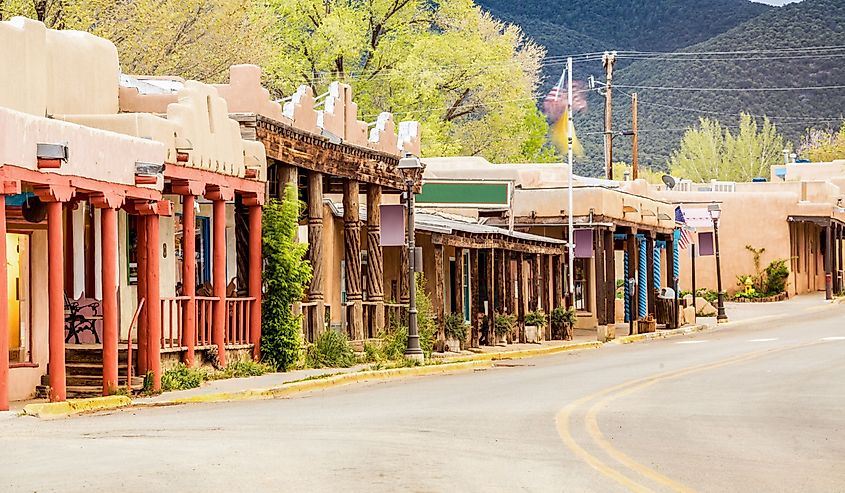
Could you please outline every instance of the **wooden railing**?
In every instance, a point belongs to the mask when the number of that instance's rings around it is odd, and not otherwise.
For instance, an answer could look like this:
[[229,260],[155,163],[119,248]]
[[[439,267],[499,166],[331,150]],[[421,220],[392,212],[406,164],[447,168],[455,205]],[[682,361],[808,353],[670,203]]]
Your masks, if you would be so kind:
[[216,297],[203,297],[197,296],[195,299],[196,318],[195,319],[196,323],[195,346],[204,346],[211,345],[212,329],[212,316],[214,303],[219,299]]
[[255,302],[255,298],[226,298],[226,324],[224,334],[224,339],[226,344],[240,345],[249,343],[249,333],[251,310],[252,303]]
[[145,299],[141,298],[139,302],[130,325],[127,340],[127,389],[131,395],[132,389],[133,365],[133,348],[131,332],[134,327],[137,327],[138,320],[145,303]]
[[183,314],[186,304],[189,298],[185,296],[178,296],[176,297],[167,297],[161,298],[161,349],[182,348],[183,320]]

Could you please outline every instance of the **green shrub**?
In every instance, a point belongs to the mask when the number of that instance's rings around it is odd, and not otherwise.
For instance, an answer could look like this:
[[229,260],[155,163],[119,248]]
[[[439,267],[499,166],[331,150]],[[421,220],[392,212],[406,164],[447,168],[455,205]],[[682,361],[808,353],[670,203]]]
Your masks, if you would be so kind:
[[525,325],[531,326],[535,326],[538,328],[544,328],[546,325],[546,314],[541,310],[536,311],[531,311],[525,314]]
[[503,337],[512,332],[516,324],[516,316],[505,313],[496,313],[494,319],[494,332],[497,337]]
[[553,310],[552,309],[551,318],[552,324],[557,327],[573,327],[577,321],[577,316],[575,308],[567,308],[563,306],[559,306]]
[[765,269],[765,291],[768,296],[773,296],[785,292],[789,275],[789,268],[787,264],[788,259],[779,259],[771,262]]
[[[434,345],[436,334],[436,325],[434,320],[432,304],[430,298],[425,290],[425,279],[421,272],[416,274],[417,298],[417,323],[420,346],[426,358],[430,358]],[[379,335],[381,342],[377,347],[382,360],[400,361],[405,359],[404,355],[407,348],[408,331],[407,319],[401,320],[391,317],[387,329]]]
[[263,277],[265,295],[262,302],[262,327],[261,350],[266,361],[274,367],[285,371],[295,366],[300,358],[300,318],[292,314],[292,304],[300,301],[312,274],[310,265],[304,258],[308,245],[296,242],[299,216],[302,205],[297,196],[296,188],[291,185],[286,188],[284,201],[271,200],[263,207],[263,254],[264,258]]
[[306,366],[312,368],[343,368],[352,366],[355,362],[355,356],[352,348],[345,334],[340,333],[333,330],[328,330],[319,335],[314,343],[308,347],[306,354]]
[[462,314],[458,314],[452,313],[445,318],[444,327],[445,336],[451,339],[455,339],[465,343],[468,331],[468,324],[465,322]]
[[191,368],[182,363],[178,363],[175,367],[164,372],[161,377],[161,391],[165,391],[185,390],[199,387],[209,377],[205,370],[197,368]]
[[266,363],[257,362],[247,359],[239,361],[236,361],[229,364],[221,371],[216,372],[209,375],[211,379],[239,378],[248,377],[259,376],[276,371],[274,367]]

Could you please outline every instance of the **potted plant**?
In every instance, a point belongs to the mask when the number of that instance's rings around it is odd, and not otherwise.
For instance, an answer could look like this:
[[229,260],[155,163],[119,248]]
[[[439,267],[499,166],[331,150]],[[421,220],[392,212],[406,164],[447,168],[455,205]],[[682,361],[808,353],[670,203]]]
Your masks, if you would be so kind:
[[525,341],[531,343],[539,343],[542,339],[542,335],[547,321],[546,314],[540,310],[525,313]]
[[574,308],[566,308],[562,306],[559,306],[552,311],[551,316],[552,326],[563,331],[563,339],[568,341],[573,339],[573,330],[574,326],[577,321],[577,315]]
[[502,344],[506,343],[506,338],[508,334],[511,334],[516,324],[516,317],[506,313],[496,313],[494,320],[494,333],[498,343]]
[[458,352],[466,345],[466,339],[468,331],[468,325],[464,320],[461,314],[452,313],[446,317],[444,322],[445,342],[447,351]]

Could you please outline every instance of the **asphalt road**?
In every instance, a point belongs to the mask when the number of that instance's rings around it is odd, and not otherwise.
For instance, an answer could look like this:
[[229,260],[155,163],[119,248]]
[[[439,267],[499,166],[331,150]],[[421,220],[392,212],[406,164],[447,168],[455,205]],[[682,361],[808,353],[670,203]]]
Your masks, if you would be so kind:
[[776,320],[723,327],[690,336],[510,362],[489,370],[346,387],[286,399],[120,411],[112,414],[47,421],[21,417],[0,422],[0,491],[369,491],[738,491],[845,491],[845,304],[808,309]]

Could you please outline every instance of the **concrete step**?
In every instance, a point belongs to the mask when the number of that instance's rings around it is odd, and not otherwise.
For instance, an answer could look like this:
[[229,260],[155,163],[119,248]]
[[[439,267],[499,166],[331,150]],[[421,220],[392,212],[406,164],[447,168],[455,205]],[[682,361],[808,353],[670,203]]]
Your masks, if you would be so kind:
[[[75,362],[66,364],[66,373],[68,376],[77,375],[95,375],[102,374],[102,363],[82,363]],[[125,375],[127,371],[125,362],[118,365],[118,371],[119,375]]]
[[[96,385],[72,385],[69,379],[66,389],[68,399],[77,398],[97,397],[102,395],[101,377]],[[49,389],[49,385],[40,385],[36,387],[36,398],[48,398]],[[135,391],[141,390],[143,383],[143,377],[132,377],[132,386]],[[120,379],[120,385],[125,387],[125,377]]]
[[[91,345],[66,345],[65,352],[65,357],[66,363],[97,363],[102,364],[102,347]],[[127,352],[125,348],[118,351],[118,360],[120,364],[126,364],[127,358]],[[133,351],[133,358],[137,354]]]
[[[95,375],[68,375],[66,378],[66,382],[68,386],[102,386],[102,375],[93,374]],[[125,385],[126,381],[126,375],[122,375],[118,377],[119,385]],[[143,378],[140,378],[141,386],[143,383]],[[137,377],[133,377],[133,379]]]

